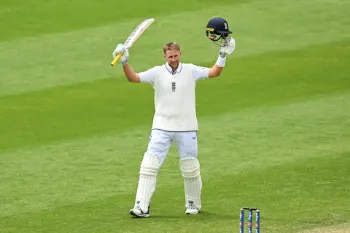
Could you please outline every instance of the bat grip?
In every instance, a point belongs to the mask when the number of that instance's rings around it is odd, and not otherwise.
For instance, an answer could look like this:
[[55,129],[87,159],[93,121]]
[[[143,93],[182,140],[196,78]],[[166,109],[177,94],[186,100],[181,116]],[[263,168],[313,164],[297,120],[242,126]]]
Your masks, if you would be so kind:
[[119,53],[114,59],[111,63],[111,66],[114,66],[118,61],[122,55],[122,53]]

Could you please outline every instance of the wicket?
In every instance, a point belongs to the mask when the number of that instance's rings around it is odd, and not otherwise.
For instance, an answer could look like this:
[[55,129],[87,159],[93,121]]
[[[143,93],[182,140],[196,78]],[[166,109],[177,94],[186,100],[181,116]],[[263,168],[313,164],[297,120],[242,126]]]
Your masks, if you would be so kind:
[[244,207],[240,209],[240,233],[244,233],[244,216],[245,210],[248,210],[248,233],[253,233],[252,228],[253,230],[253,212],[254,210],[256,214],[255,223],[255,233],[260,233],[260,209],[256,208],[255,208]]

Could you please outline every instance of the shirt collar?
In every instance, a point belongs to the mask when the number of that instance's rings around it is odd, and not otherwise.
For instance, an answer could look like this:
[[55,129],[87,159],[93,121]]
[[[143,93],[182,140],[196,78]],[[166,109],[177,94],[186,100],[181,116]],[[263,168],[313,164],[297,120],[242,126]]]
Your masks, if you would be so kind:
[[178,67],[176,71],[174,73],[173,71],[169,64],[166,62],[165,65],[166,69],[172,74],[175,75],[173,74],[180,73],[182,70],[182,63],[180,62]]

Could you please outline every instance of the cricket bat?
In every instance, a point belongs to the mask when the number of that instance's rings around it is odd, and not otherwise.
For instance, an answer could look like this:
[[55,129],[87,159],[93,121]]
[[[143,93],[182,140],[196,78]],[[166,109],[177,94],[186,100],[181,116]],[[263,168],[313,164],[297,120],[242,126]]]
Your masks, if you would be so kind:
[[[129,36],[125,42],[124,45],[127,49],[129,49],[143,33],[154,21],[154,18],[149,18],[140,23]],[[118,61],[122,55],[121,53],[117,55],[111,63],[111,66],[114,66]]]

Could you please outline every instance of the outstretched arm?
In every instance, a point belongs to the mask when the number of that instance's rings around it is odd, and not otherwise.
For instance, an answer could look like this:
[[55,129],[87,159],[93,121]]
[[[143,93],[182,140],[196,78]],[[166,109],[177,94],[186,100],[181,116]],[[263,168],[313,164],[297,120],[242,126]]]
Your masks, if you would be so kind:
[[155,72],[156,73],[154,68],[148,70],[140,73],[136,73],[128,62],[128,58],[129,54],[128,50],[122,44],[118,44],[118,45],[112,54],[114,58],[119,54],[121,53],[123,54],[120,58],[118,62],[122,64],[122,66],[124,73],[125,77],[127,78],[129,82],[136,83],[141,83],[139,82],[154,84],[155,76]]
[[226,57],[227,56],[223,57],[220,57],[220,55],[216,63],[211,69],[210,67],[209,74],[209,78],[212,78],[220,76],[221,73],[225,65]]
[[127,49],[123,46],[125,45],[119,44],[118,45],[115,49],[112,54],[114,58],[119,54],[121,53],[123,54],[120,58],[118,62],[122,64],[123,70],[125,75],[129,82],[138,83],[140,82],[140,77],[138,73],[134,72],[133,68],[128,64],[128,59],[129,53],[128,49]]
[[235,39],[231,37],[229,41],[225,42],[223,47],[221,47],[220,52],[218,58],[216,62],[213,66],[209,71],[209,78],[219,77],[222,71],[225,66],[226,60],[226,56],[232,53],[235,49]]
[[134,72],[133,68],[128,64],[124,64],[126,65],[123,65],[123,70],[125,75],[129,82],[138,83],[140,82],[140,75],[138,73]]

